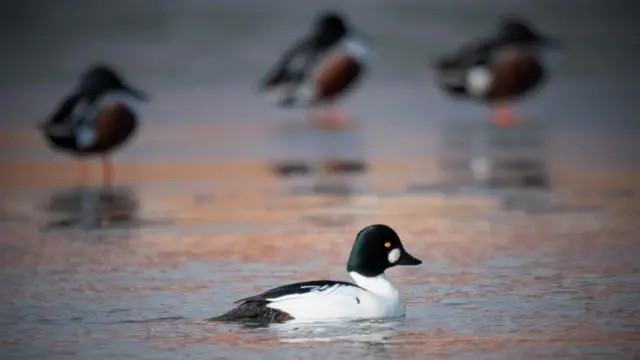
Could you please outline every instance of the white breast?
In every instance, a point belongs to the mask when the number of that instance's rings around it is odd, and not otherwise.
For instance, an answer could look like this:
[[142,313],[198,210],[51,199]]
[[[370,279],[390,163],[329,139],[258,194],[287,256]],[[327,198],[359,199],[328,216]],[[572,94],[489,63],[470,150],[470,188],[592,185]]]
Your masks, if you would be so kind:
[[352,57],[360,63],[365,65],[369,63],[371,59],[371,52],[369,47],[365,42],[358,38],[354,36],[348,37],[341,41],[336,47],[336,51],[341,53]]
[[405,308],[399,293],[383,274],[374,278],[367,278],[355,273],[349,273],[360,287],[342,286],[331,287],[321,291],[316,291],[300,295],[291,295],[277,299],[266,306],[281,310],[293,316],[297,321],[314,320],[361,319],[387,318],[404,316]]
[[97,102],[98,108],[102,108],[109,105],[117,103],[123,105],[136,116],[138,116],[141,104],[140,100],[128,93],[123,91],[114,91],[104,94]]

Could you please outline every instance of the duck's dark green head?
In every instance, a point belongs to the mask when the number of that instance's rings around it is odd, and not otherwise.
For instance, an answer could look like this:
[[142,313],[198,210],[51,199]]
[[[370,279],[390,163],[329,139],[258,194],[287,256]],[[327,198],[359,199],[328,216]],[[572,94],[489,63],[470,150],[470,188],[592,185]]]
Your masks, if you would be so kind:
[[147,96],[143,91],[133,88],[126,84],[118,74],[115,69],[108,65],[99,63],[100,64],[94,64],[87,68],[82,75],[78,86],[78,90],[83,93],[90,96],[96,96],[108,91],[117,90],[122,90],[128,92],[133,96],[141,100],[146,100]]
[[382,274],[387,269],[399,265],[419,265],[423,262],[409,254],[404,248],[398,235],[393,229],[386,225],[378,224],[371,225],[361,230],[357,235],[347,263],[347,272],[356,272],[363,276],[372,277]]
[[316,19],[314,27],[315,35],[314,37],[315,41],[315,46],[319,48],[327,48],[334,45],[336,43],[346,35],[348,31],[347,21],[343,15],[334,11],[327,11],[320,14]]
[[522,18],[514,16],[509,16],[502,19],[497,36],[498,41],[504,44],[535,45],[554,47],[559,47],[560,45],[558,41],[543,35],[534,30],[533,26],[526,20]]

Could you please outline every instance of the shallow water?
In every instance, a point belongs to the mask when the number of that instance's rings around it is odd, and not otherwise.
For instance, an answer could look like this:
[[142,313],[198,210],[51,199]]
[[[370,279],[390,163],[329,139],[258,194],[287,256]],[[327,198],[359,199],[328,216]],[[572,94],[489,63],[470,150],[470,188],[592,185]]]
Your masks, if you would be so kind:
[[[38,271],[27,281],[21,281],[21,289],[3,304],[3,357],[19,356],[28,358],[87,357],[113,358],[132,357],[173,358],[177,355],[222,358],[319,358],[329,356],[333,358],[421,358],[434,355],[481,358],[496,355],[502,357],[546,355],[555,357],[581,354],[590,357],[630,357],[638,351],[637,319],[640,309],[637,305],[637,287],[640,281],[637,269],[630,275],[601,274],[602,260],[585,260],[569,265],[557,265],[560,259],[510,255],[508,261],[495,254],[493,259],[466,269],[449,265],[444,261],[431,261],[422,269],[390,272],[407,298],[407,318],[372,322],[260,327],[256,328],[201,322],[202,318],[224,311],[236,299],[258,289],[272,286],[310,274],[335,273],[342,267],[317,255],[318,259],[303,266],[286,266],[282,264],[225,264],[215,261],[166,270],[126,271],[115,268],[97,275],[81,267],[71,273]],[[4,274],[3,284],[19,281],[16,275]],[[637,260],[627,259],[629,265],[638,267]],[[418,246],[417,251],[421,254],[426,248]],[[331,264],[331,270],[321,268]]]
[[[69,161],[39,162],[40,156],[55,159],[34,133],[6,132],[2,135],[17,142],[7,147],[0,196],[0,275],[3,287],[0,311],[1,358],[171,358],[187,356],[202,358],[423,358],[430,357],[482,358],[544,357],[632,358],[640,352],[638,330],[640,275],[638,172],[615,161],[583,163],[563,160],[545,128],[527,141],[512,141],[515,137],[534,133],[524,126],[507,132],[479,126],[472,132],[446,127],[436,134],[402,128],[417,139],[441,138],[425,153],[414,147],[380,157],[356,139],[380,137],[380,129],[364,126],[341,133],[320,132],[309,128],[259,127],[247,132],[243,125],[217,127],[157,127],[139,135],[136,146],[151,151],[160,142],[178,144],[183,136],[193,134],[192,144],[220,129],[240,143],[250,140],[264,154],[252,153],[253,161],[200,160],[174,150],[177,161],[159,154],[130,158],[116,157],[116,187],[98,188],[96,172],[83,187],[75,187],[75,164]],[[372,223],[386,223],[397,228],[408,250],[423,260],[423,266],[389,270],[389,277],[399,286],[408,306],[406,318],[379,321],[260,327],[217,324],[202,320],[229,310],[234,300],[289,282],[321,278],[348,280],[343,266],[357,230]],[[489,175],[512,179],[496,183],[476,180],[468,165],[473,156],[536,160],[538,166],[520,166],[504,175],[499,165]],[[534,171],[551,180],[531,185],[517,180]],[[347,157],[322,150],[333,145],[335,149],[360,149]],[[305,169],[298,173],[282,171],[283,165]],[[286,156],[307,143],[306,152]]]
[[[382,164],[371,160],[368,171],[353,175],[314,173],[295,178],[282,178],[273,171],[261,179],[229,171],[220,179],[197,182],[178,181],[169,162],[161,182],[140,181],[144,173],[119,173],[132,184],[104,190],[87,185],[83,188],[29,187],[2,192],[1,280],[3,284],[0,333],[2,358],[170,358],[190,356],[200,358],[378,358],[403,359],[435,357],[481,358],[548,357],[631,358],[640,352],[638,330],[640,276],[637,186],[636,180],[610,172],[597,184],[566,180],[559,169],[552,188],[482,187],[468,179],[466,185],[448,181],[450,192],[434,186],[420,191],[411,188],[411,181],[429,185],[429,177],[415,175],[420,163],[390,172]],[[389,270],[389,276],[400,288],[408,306],[406,318],[362,322],[278,325],[263,327],[218,324],[202,321],[231,307],[234,300],[288,282],[324,278],[348,280],[343,267],[354,235],[363,225],[384,221],[397,228],[408,249],[425,262],[422,266]],[[343,187],[339,192],[318,191],[318,184]],[[73,169],[72,164],[58,163],[59,169]],[[577,178],[603,176],[597,172]]]

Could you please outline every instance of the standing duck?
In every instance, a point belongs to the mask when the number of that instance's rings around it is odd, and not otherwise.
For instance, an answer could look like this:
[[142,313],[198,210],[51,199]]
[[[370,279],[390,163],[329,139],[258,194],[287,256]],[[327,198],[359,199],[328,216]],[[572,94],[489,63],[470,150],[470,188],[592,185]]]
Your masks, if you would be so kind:
[[[260,91],[275,105],[283,108],[302,107],[310,110],[310,115],[314,107],[326,106],[332,108],[337,100],[356,84],[363,75],[368,65],[370,52],[368,47],[360,36],[356,36],[348,25],[344,17],[335,12],[324,12],[318,16],[310,34],[286,51],[275,67],[260,83]],[[317,118],[310,116],[311,120],[321,126],[338,127],[349,124],[347,118],[334,109],[325,112],[324,116]]]
[[479,41],[456,52],[441,57],[435,65],[439,84],[444,90],[453,95],[471,98],[488,103],[493,109],[492,123],[502,126],[512,125],[517,122],[514,116],[512,104],[519,98],[536,88],[544,80],[545,72],[540,56],[543,48],[558,45],[555,41],[537,33],[532,28],[525,20],[513,17],[504,18],[496,35],[491,38]]
[[141,101],[145,101],[147,97],[142,91],[133,88],[126,84],[110,66],[100,64],[91,66],[84,72],[76,89],[63,100],[48,120],[40,125],[41,131],[51,147],[57,150],[70,153],[78,158],[77,165],[80,179],[84,177],[82,158],[92,155],[101,155],[103,164],[103,185],[110,185],[112,180],[112,165],[108,157],[111,152],[126,142],[136,130],[139,114],[138,109]]

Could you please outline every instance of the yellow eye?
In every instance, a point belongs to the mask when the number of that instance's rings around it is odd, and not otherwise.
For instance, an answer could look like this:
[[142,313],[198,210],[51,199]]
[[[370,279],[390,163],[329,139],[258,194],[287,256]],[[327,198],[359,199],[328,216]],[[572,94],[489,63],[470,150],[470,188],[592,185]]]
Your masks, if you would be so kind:
[[387,248],[390,248],[391,247],[391,243],[389,242],[387,242],[383,245]]

